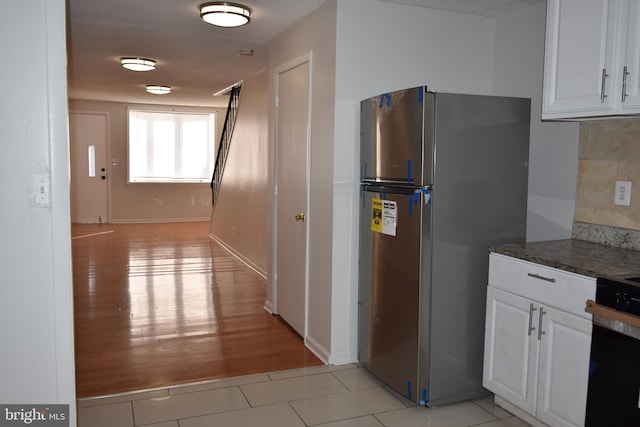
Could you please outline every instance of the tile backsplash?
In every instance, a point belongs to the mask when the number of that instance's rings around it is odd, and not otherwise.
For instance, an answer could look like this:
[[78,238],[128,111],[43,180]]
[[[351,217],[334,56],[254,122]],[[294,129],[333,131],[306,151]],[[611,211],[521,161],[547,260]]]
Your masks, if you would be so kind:
[[[640,119],[626,119],[600,120],[582,122],[580,130],[579,161],[578,177],[574,223],[574,234],[588,229],[587,225],[591,224],[598,235],[605,239],[602,243],[619,246],[619,235],[612,241],[606,241],[602,231],[619,229],[625,235],[636,235],[635,231],[640,231]],[[631,181],[631,206],[619,206],[614,204],[615,181]]]

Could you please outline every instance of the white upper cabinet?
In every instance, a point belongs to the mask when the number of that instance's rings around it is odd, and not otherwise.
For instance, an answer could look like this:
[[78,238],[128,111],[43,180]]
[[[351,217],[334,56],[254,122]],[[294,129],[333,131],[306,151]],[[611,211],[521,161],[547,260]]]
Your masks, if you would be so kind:
[[640,1],[636,0],[631,0],[627,2],[628,6],[628,13],[623,17],[626,21],[626,37],[624,41],[624,58],[623,73],[625,73],[623,83],[622,107],[625,114],[636,114],[640,113]]
[[564,119],[640,113],[640,38],[638,27],[640,16],[639,0],[547,0],[547,18],[542,119]]

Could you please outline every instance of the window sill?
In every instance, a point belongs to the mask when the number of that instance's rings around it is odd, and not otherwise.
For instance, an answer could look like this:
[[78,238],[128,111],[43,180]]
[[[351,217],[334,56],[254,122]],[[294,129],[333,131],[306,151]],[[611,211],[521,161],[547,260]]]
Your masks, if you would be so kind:
[[205,182],[197,181],[182,180],[180,181],[127,181],[125,185],[136,186],[147,186],[151,185],[164,186],[210,186],[210,181]]

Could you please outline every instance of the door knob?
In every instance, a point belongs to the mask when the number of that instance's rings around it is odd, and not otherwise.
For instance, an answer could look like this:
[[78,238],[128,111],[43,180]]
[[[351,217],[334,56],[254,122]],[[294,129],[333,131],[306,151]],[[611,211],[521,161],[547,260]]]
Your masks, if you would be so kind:
[[298,213],[300,214],[296,214],[295,217],[296,221],[300,221],[304,222],[305,218],[305,213]]

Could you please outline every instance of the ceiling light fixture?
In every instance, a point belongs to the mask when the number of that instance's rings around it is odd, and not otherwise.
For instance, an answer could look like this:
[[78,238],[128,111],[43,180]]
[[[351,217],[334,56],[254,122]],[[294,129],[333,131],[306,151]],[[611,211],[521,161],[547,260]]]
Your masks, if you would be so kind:
[[146,85],[146,91],[150,93],[158,95],[162,95],[167,94],[171,92],[171,87],[167,86],[157,85]]
[[228,2],[211,2],[200,5],[200,16],[203,21],[216,26],[225,27],[236,27],[244,25],[250,21],[251,9],[241,4]]
[[156,61],[144,58],[132,57],[127,57],[125,58],[121,58],[121,65],[125,68],[129,70],[136,71],[150,71],[156,69]]

